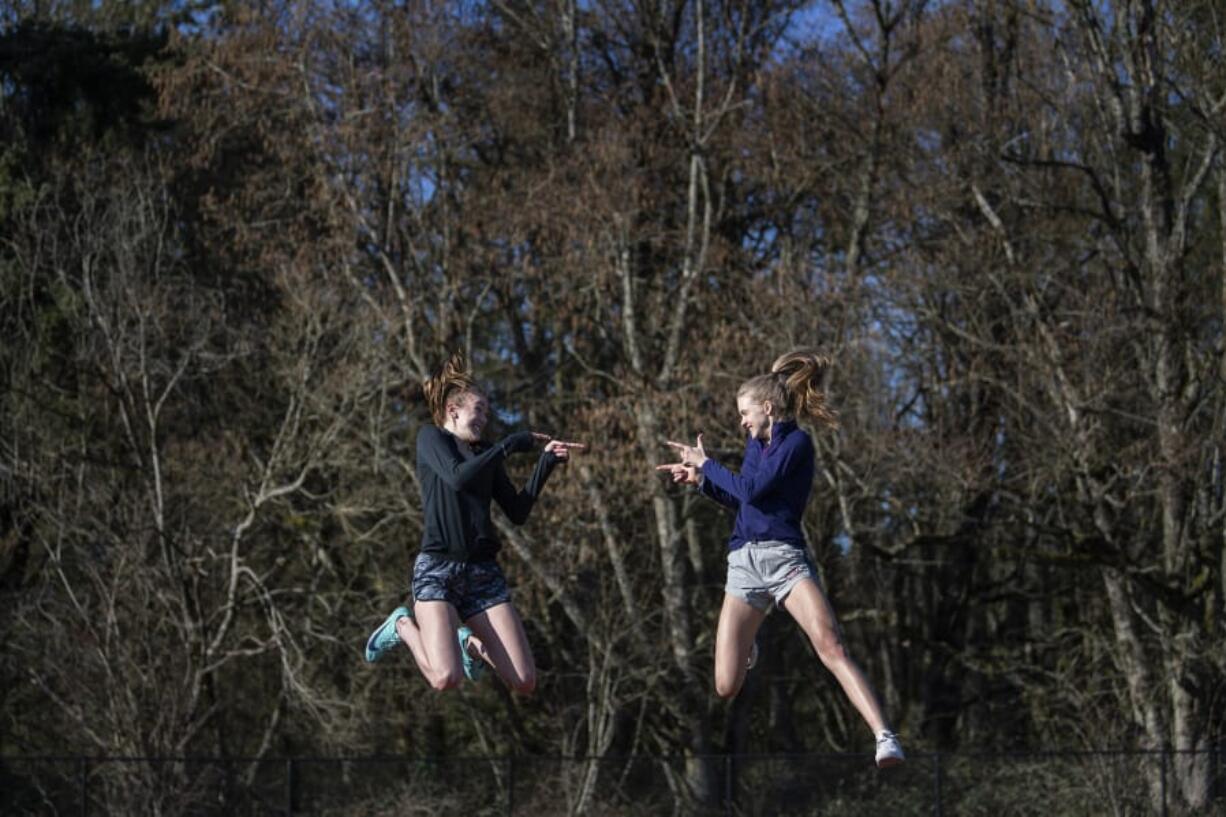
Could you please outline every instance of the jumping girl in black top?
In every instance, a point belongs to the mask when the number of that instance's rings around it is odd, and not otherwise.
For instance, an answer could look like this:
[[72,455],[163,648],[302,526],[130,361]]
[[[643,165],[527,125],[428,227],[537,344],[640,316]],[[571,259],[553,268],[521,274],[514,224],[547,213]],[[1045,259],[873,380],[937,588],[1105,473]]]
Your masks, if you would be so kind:
[[[413,608],[398,607],[368,639],[365,658],[374,662],[401,642],[409,648],[421,672],[436,690],[457,687],[463,674],[474,680],[481,675],[482,660],[490,665],[511,689],[526,694],[534,691],[536,680],[534,661],[521,620],[511,601],[505,578],[495,558],[500,546],[490,513],[491,500],[496,501],[514,525],[524,523],[555,465],[568,461],[571,451],[586,447],[528,431],[516,432],[491,445],[480,442],[489,414],[489,402],[476,387],[462,355],[456,353],[446,363],[441,371],[422,385],[435,424],[422,427],[417,438],[417,466],[422,494],[424,525],[422,545],[413,569]],[[534,473],[523,490],[514,489],[503,463],[510,454],[531,452],[541,442],[545,443]]]

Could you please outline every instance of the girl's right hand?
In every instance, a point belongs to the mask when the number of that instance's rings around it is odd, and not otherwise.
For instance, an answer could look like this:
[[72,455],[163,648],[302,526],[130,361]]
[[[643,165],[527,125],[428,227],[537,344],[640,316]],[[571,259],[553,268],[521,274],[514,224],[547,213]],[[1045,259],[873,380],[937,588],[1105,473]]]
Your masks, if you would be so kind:
[[674,463],[657,466],[655,470],[660,471],[668,471],[673,482],[681,484],[696,485],[699,483],[698,471],[697,467],[686,465],[683,463]]
[[570,458],[571,451],[581,452],[587,448],[586,444],[582,443],[570,442],[549,438],[545,446],[545,451],[551,453],[561,462],[567,462]]

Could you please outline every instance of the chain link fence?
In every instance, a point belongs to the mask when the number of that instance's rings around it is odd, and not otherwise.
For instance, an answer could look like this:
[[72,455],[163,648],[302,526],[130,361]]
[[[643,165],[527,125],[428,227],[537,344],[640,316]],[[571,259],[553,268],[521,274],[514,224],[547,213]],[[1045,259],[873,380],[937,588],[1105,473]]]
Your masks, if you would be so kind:
[[[601,757],[590,759],[535,757],[302,757],[278,759],[95,757],[0,757],[0,812],[4,815],[55,815],[87,817],[154,814],[178,817],[268,815],[326,817],[460,814],[475,817],[552,817],[556,815],[692,815],[696,817],[740,817],[774,815],[999,815],[1226,815],[1226,781],[1223,777],[1223,746],[1208,752],[1047,752],[996,754],[912,754],[903,766],[880,773],[867,755],[825,754]],[[1183,776],[1198,769],[1209,771],[1208,810],[1186,808],[1179,787]]]

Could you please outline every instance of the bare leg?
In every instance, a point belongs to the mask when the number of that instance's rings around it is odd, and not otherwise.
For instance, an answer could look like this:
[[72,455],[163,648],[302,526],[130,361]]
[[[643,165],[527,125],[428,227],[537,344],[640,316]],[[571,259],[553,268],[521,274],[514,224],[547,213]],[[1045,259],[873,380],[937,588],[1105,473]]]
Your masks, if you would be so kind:
[[743,685],[747,670],[747,661],[755,638],[767,614],[733,595],[725,594],[717,628],[715,652],[715,686],[717,695],[723,698],[735,697]]
[[877,697],[862,671],[846,652],[834,612],[825,595],[812,579],[806,577],[796,585],[783,602],[783,607],[799,624],[809,639],[821,661],[834,675],[856,709],[875,735],[888,728]]
[[458,616],[453,606],[444,601],[423,601],[415,603],[414,612],[416,619],[401,616],[396,623],[396,631],[401,640],[409,648],[420,671],[433,688],[439,691],[457,687],[463,678],[458,641],[455,635],[458,620]]
[[536,685],[536,672],[534,660],[521,619],[513,605],[509,602],[499,604],[476,615],[465,622],[473,631],[475,636],[473,650],[495,669],[497,673],[512,690],[521,694],[532,694]]

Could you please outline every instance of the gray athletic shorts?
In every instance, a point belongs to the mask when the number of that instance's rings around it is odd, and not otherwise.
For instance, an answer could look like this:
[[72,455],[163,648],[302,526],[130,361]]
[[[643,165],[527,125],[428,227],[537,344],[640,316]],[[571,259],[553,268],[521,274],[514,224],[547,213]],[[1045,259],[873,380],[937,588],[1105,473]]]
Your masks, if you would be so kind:
[[798,582],[806,578],[817,580],[816,572],[808,557],[805,549],[794,544],[773,540],[749,542],[728,554],[728,568],[725,592],[742,600],[761,611],[769,611],[772,600],[780,605]]

